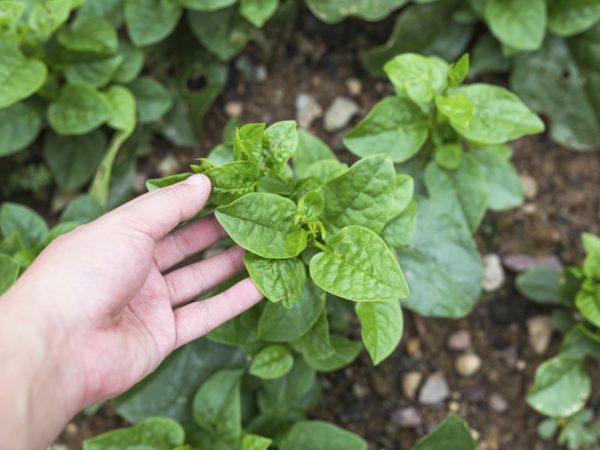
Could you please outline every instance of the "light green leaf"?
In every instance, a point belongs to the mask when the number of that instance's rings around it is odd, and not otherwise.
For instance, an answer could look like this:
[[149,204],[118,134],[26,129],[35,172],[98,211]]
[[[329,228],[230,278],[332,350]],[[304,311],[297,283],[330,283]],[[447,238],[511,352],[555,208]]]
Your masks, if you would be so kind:
[[96,219],[102,215],[106,210],[101,205],[88,195],[82,195],[77,197],[68,204],[63,213],[60,220],[62,222],[74,222],[84,224]]
[[312,165],[313,163],[324,160],[337,160],[332,150],[320,138],[302,129],[297,130],[298,136],[298,142],[295,154],[292,158],[294,168],[299,178],[305,178],[308,167]]
[[110,116],[110,106],[102,94],[93,88],[85,85],[77,85],[67,84],[62,88],[58,97],[55,101],[50,104],[47,114],[50,125],[56,132],[62,135],[75,135],[84,134],[89,132],[103,124]]
[[586,254],[583,265],[583,270],[586,276],[595,279],[600,280],[600,238],[588,233],[582,233],[582,241]]
[[344,143],[352,153],[364,157],[380,153],[387,153],[394,162],[402,162],[408,160],[422,147],[428,136],[428,125],[427,118],[415,104],[406,98],[396,97],[387,97],[375,105],[368,115],[344,136]]
[[473,115],[467,127],[453,120],[451,123],[454,129],[469,140],[489,144],[500,144],[530,134],[535,134],[544,131],[544,123],[513,94],[502,87],[485,84],[470,84],[472,85],[457,88],[454,92],[465,96],[470,100],[474,108]]
[[600,328],[600,289],[597,288],[594,292],[588,292],[584,290],[580,291],[576,298],[576,303],[577,308],[584,318],[596,326]]
[[0,60],[0,108],[4,108],[32,95],[42,86],[46,78],[47,70],[43,62],[33,58],[28,58],[23,55],[16,42],[6,41],[0,40],[0,53],[2,57]]
[[65,191],[72,191],[79,188],[91,180],[105,152],[107,140],[104,133],[100,130],[95,130],[91,133],[79,136],[61,136],[51,132],[47,133],[44,140],[44,157],[50,168],[57,184]]
[[[322,159],[324,160],[317,161],[311,164],[304,173],[304,179],[312,178],[311,182],[316,183],[320,186],[345,173],[348,167],[345,163],[341,163],[336,159]],[[311,189],[315,187],[312,185]]]
[[397,249],[408,245],[414,233],[416,225],[416,213],[417,209],[416,202],[411,201],[405,210],[400,214],[387,223],[381,234],[381,236],[389,247]]
[[330,336],[330,342],[334,352],[327,356],[321,355],[315,355],[311,353],[305,353],[303,356],[308,366],[319,372],[331,372],[342,368],[352,363],[358,355],[362,347],[361,343],[338,336]]
[[86,84],[95,87],[102,87],[109,83],[117,69],[123,60],[123,56],[119,55],[114,56],[95,61],[85,61],[69,63],[65,69],[65,75],[69,83],[74,84]]
[[144,46],[156,43],[160,41],[171,33],[175,27],[181,15],[182,11],[181,7],[177,1],[173,0],[124,0],[124,7],[125,17],[128,33],[133,43],[137,46]]
[[233,7],[212,12],[202,12],[196,11],[187,15],[188,22],[193,33],[204,46],[223,61],[228,61],[239,53],[250,39],[252,35],[252,27]]
[[21,1],[3,0],[0,3],[0,25],[15,25],[22,15],[24,10],[24,5]]
[[252,161],[233,161],[220,166],[212,167],[207,170],[201,165],[192,167],[196,172],[203,173],[211,180],[212,190],[209,200],[211,204],[218,205],[227,205],[242,196],[255,191],[259,176],[259,172],[257,163]]
[[86,16],[81,16],[76,19],[69,28],[63,28],[58,34],[58,42],[67,49],[78,52],[89,52],[109,55],[113,54],[117,51],[118,43],[118,39],[116,31],[110,22],[100,17]]
[[470,63],[470,57],[468,53],[465,53],[460,59],[450,66],[448,73],[448,87],[455,87],[459,85],[465,80],[469,73]]
[[488,207],[495,211],[503,211],[518,207],[523,204],[524,198],[520,180],[515,168],[510,162],[512,151],[507,147],[503,145],[494,145],[474,149],[470,154],[475,157],[478,161],[487,181],[488,201]]
[[298,138],[297,134],[295,121],[281,121],[273,124],[266,129],[263,136],[263,164],[269,173],[274,174],[279,174],[289,159],[295,153],[298,142]]
[[458,169],[461,165],[463,153],[463,147],[459,144],[446,144],[441,146],[434,148],[434,153],[435,161],[440,168],[450,171]]
[[561,272],[555,269],[541,266],[532,267],[521,273],[517,277],[515,281],[515,286],[522,295],[531,300],[537,303],[544,304],[558,304],[558,293],[561,277]]
[[600,359],[600,341],[596,340],[589,336],[590,330],[583,324],[578,324],[580,325],[573,326],[565,335],[560,347],[560,354],[562,355],[571,356],[575,358],[582,359],[589,355],[596,359]]
[[262,349],[253,359],[249,369],[250,374],[263,379],[275,379],[283,376],[291,370],[294,363],[293,358],[288,348],[278,344],[273,344]]
[[378,364],[390,355],[396,348],[400,342],[403,331],[403,317],[399,302],[395,301],[390,301],[386,302],[380,302],[360,303],[356,304],[356,313],[360,320],[361,324],[361,334],[362,340],[366,348],[370,355],[374,365]]
[[105,93],[105,97],[110,107],[110,115],[108,121],[108,125],[118,130],[133,130],[136,123],[136,101],[132,93],[127,89],[121,86],[111,86]]
[[127,86],[134,96],[137,104],[138,115],[140,123],[149,123],[157,120],[165,114],[172,106],[172,99],[167,89],[158,81],[150,77],[140,77]]
[[600,19],[600,3],[588,0],[548,0],[548,28],[555,34],[562,37],[569,37],[583,32],[595,25]]
[[455,170],[450,171],[442,169],[434,162],[429,163],[425,171],[425,182],[430,197],[436,201],[446,205],[447,210],[451,212],[457,221],[464,223],[472,233],[476,231],[484,216],[487,205],[487,186],[484,174],[477,160],[468,153],[462,157],[460,166]]
[[472,432],[467,423],[454,414],[449,414],[433,431],[418,441],[412,450],[440,450],[444,448],[455,450],[477,450],[477,444],[472,435]]
[[396,185],[396,174],[391,160],[384,155],[380,154],[364,158],[356,163],[349,169],[327,183],[322,191],[325,202],[325,209],[322,217],[325,225],[333,230],[338,230],[348,225],[360,225],[368,228],[378,233],[382,230],[389,217],[389,211],[393,208],[394,192]]
[[123,22],[123,7],[122,0],[78,0],[69,2],[73,4],[78,3],[83,3],[77,11],[78,18],[80,16],[104,17],[107,20],[116,28],[120,27]]
[[17,279],[20,269],[19,263],[8,255],[0,253],[0,294],[4,293]]
[[10,202],[4,202],[0,208],[0,233],[6,238],[14,234],[19,238],[29,250],[43,244],[46,235],[48,231],[48,227],[43,218],[32,209],[26,206]]
[[315,450],[319,449],[336,450],[367,450],[367,442],[355,434],[340,428],[332,424],[320,421],[301,421],[294,424],[290,431],[285,435],[279,446],[280,450]]
[[276,12],[278,5],[278,0],[240,0],[240,14],[243,16],[256,27],[261,28],[271,17]]
[[289,342],[298,339],[310,330],[318,319],[324,307],[325,299],[324,293],[312,283],[308,281],[300,297],[293,305],[291,309],[287,309],[280,305],[269,302],[265,306],[259,321],[258,328],[258,334],[261,339],[273,342]]
[[590,380],[581,359],[565,356],[558,356],[541,364],[536,371],[534,384],[527,394],[527,403],[534,409],[540,413],[552,417],[568,417],[582,409],[591,392]]
[[491,31],[502,43],[511,48],[519,50],[537,50],[541,45],[544,37],[546,25],[546,5],[544,0],[488,0],[485,4],[484,13],[485,19]]
[[257,435],[251,434],[246,434],[242,440],[242,444],[243,450],[267,450],[271,445],[273,441],[271,439]]
[[245,253],[244,258],[244,263],[250,276],[258,288],[268,300],[274,303],[281,302],[286,308],[290,308],[301,295],[306,283],[306,274],[304,264],[297,258],[278,260],[262,258],[251,253]]
[[83,447],[84,450],[109,450],[119,448],[130,448],[160,450],[170,450],[175,446],[183,444],[185,440],[185,432],[181,425],[174,420],[162,417],[152,417],[144,420],[130,427],[119,429],[105,433],[85,441]]
[[474,113],[474,108],[469,98],[461,94],[451,94],[447,96],[443,96],[439,95],[435,97],[435,103],[438,111],[452,122],[457,124],[461,127],[469,127],[469,125]]
[[439,70],[437,64],[431,59],[424,56],[413,53],[406,53],[397,56],[384,65],[384,70],[390,79],[399,94],[406,95],[415,102],[426,103],[430,102],[436,94],[445,86],[448,68],[446,63],[445,71]]
[[235,129],[233,143],[233,148],[234,158],[240,160],[248,160],[257,162],[262,158],[263,144],[263,139],[265,131],[265,123],[251,123]]
[[238,0],[179,0],[179,3],[186,8],[194,10],[203,11],[212,11],[224,8],[235,4]]
[[335,351],[331,343],[328,318],[327,317],[327,312],[324,308],[319,318],[312,328],[299,339],[291,343],[292,347],[297,351],[309,358],[316,359],[322,359],[331,357]]
[[311,10],[318,18],[327,23],[337,23],[350,16],[356,16],[368,21],[377,21],[382,19],[389,15],[394,9],[398,8],[407,3],[408,0],[384,0],[374,3],[369,0],[307,0],[307,4]]
[[408,296],[408,287],[397,261],[393,254],[380,237],[369,229],[360,226],[352,225],[344,228],[327,240],[326,249],[314,256],[310,262],[310,273],[314,282],[325,291],[346,299],[359,302],[395,300]]
[[39,133],[41,126],[40,114],[37,110],[25,103],[17,103],[0,110],[0,157],[10,155],[18,152],[26,148],[35,140]]
[[43,0],[35,4],[29,13],[28,20],[28,24],[31,30],[41,37],[46,38],[67,21],[71,8],[71,0]]
[[217,208],[215,214],[218,220],[230,236],[237,244],[253,253],[264,258],[281,259],[292,258],[299,252],[291,252],[286,246],[286,240],[295,227],[294,221],[296,210],[296,206],[291,200],[274,194],[264,193],[250,193],[236,200],[231,204]]

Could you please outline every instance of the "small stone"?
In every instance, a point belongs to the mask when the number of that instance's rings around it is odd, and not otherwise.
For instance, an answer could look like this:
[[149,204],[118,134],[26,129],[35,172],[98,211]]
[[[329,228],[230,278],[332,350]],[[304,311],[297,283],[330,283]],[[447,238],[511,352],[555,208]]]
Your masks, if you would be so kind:
[[344,96],[336,97],[325,113],[324,120],[324,127],[326,131],[331,132],[341,129],[348,125],[353,116],[357,114],[360,109],[357,103],[353,100]]
[[539,189],[536,180],[528,174],[520,174],[519,179],[520,177],[521,184],[523,191],[525,197],[530,200],[536,197]]
[[353,392],[355,396],[355,397],[360,399],[366,397],[369,393],[369,392],[368,388],[360,384],[354,384],[352,388],[353,388]]
[[514,368],[516,366],[518,359],[518,351],[516,346],[511,346],[499,351],[499,357],[504,360],[505,364],[510,368]]
[[407,398],[413,401],[416,397],[416,394],[419,387],[423,378],[423,376],[420,372],[416,371],[410,371],[403,375],[402,380],[402,387],[403,391]]
[[496,254],[489,254],[484,256],[483,261],[483,276],[482,287],[487,292],[491,292],[500,288],[503,284],[505,280],[505,274],[502,266],[500,257]]
[[241,102],[237,101],[230,101],[225,104],[225,110],[226,114],[230,117],[234,117],[235,118],[240,117],[243,111],[243,106]]
[[527,320],[527,326],[529,337],[529,343],[536,354],[541,355],[545,353],[549,346],[554,329],[554,325],[551,316],[547,315],[538,315]]
[[295,100],[296,113],[296,117],[299,127],[307,129],[312,125],[313,121],[322,116],[323,112],[320,105],[312,95],[302,93],[297,96]]
[[359,79],[355,78],[348,78],[345,82],[347,90],[351,96],[355,97],[359,96],[362,92],[362,83]]
[[422,423],[422,419],[419,413],[416,408],[412,407],[408,407],[399,409],[393,412],[391,418],[393,422],[404,428],[414,428],[419,427]]
[[439,372],[436,372],[428,377],[419,395],[419,402],[422,404],[431,405],[440,403],[447,399],[450,394],[449,388],[446,380],[443,374]]
[[503,396],[498,393],[492,393],[488,401],[488,404],[492,410],[499,413],[503,413],[507,411],[509,406],[508,402]]
[[516,361],[515,368],[519,371],[524,371],[526,367],[526,363],[524,360],[520,359]]
[[180,165],[178,160],[172,154],[168,154],[159,162],[156,168],[158,173],[162,177],[164,177],[172,175],[178,172]]
[[242,76],[247,82],[254,83],[264,82],[267,78],[267,70],[265,64],[255,64],[250,58],[245,55],[243,55],[236,59],[235,66],[238,71],[242,74]]
[[448,408],[449,411],[455,413],[459,411],[460,407],[460,403],[455,401],[450,401]]
[[78,430],[78,428],[77,424],[73,422],[69,422],[65,428],[65,432],[68,434],[74,435],[77,434]]
[[420,354],[421,346],[421,342],[419,338],[417,337],[412,337],[407,340],[406,347],[406,351],[408,355],[412,357],[417,356]]
[[529,268],[537,266],[542,266],[558,270],[559,271],[563,270],[563,264],[557,257],[553,256],[535,257],[530,255],[520,254],[506,255],[502,260],[505,267],[514,272],[521,272]]
[[526,214],[530,215],[534,215],[537,211],[537,205],[534,203],[529,202],[529,203],[524,204],[522,207],[523,212]]
[[134,176],[133,185],[133,189],[134,193],[139,194],[145,193],[147,191],[146,186],[146,179],[147,179],[146,175],[140,172],[137,172]]
[[52,445],[48,450],[70,450],[69,446],[68,446],[65,444],[60,443],[56,443]]
[[456,359],[455,364],[455,369],[461,376],[466,377],[470,377],[474,375],[481,368],[482,362],[480,357],[474,353],[469,352],[461,355]]
[[466,330],[460,330],[451,334],[447,341],[447,345],[450,350],[457,351],[465,351],[470,349],[472,344],[470,332]]

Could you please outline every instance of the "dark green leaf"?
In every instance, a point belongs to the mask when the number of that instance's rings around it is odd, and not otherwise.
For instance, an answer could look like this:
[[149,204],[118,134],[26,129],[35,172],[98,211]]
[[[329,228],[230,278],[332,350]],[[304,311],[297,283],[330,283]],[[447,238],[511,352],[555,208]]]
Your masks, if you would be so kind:
[[17,261],[16,261],[8,255],[0,253],[0,294],[4,293],[16,280],[19,274],[20,267]]
[[0,108],[4,108],[32,95],[42,86],[46,78],[47,70],[45,64],[36,59],[25,57],[19,48],[16,42],[6,41],[0,40],[0,53],[2,57],[0,60]]
[[31,144],[36,139],[41,127],[40,115],[37,110],[25,103],[16,103],[9,107],[0,110],[0,157],[5,156],[21,151]]
[[58,97],[55,101],[50,104],[47,114],[50,125],[58,134],[65,135],[77,135],[87,133],[98,127],[110,118],[110,106],[102,94],[95,89],[85,85],[77,85],[67,84],[62,88]]
[[516,287],[522,295],[531,300],[541,304],[558,304],[558,291],[561,278],[561,272],[552,268],[541,266],[532,267],[521,273],[517,277],[515,283]]
[[44,219],[32,209],[26,206],[9,202],[4,202],[0,208],[0,232],[5,238],[15,234],[23,243],[28,248],[33,248],[43,244],[46,235],[48,231],[48,227]]
[[477,450],[477,444],[473,438],[472,433],[467,423],[454,414],[449,414],[434,430],[416,443],[412,450],[439,450],[443,449],[462,450]]
[[366,348],[370,355],[374,365],[378,364],[389,356],[396,348],[400,342],[403,331],[403,315],[398,301],[359,303],[356,306],[356,313],[360,320],[361,324],[361,334],[362,340]]
[[320,19],[327,23],[337,23],[350,16],[355,16],[370,21],[377,21],[382,19],[389,15],[393,10],[398,8],[407,3],[409,0],[384,0],[374,3],[369,0],[307,0],[307,3],[312,12]]
[[175,27],[181,15],[182,11],[181,7],[176,0],[124,0],[124,6],[125,18],[129,35],[133,43],[138,46],[143,46],[156,43],[160,41],[171,33]]
[[330,341],[333,349],[333,353],[327,356],[321,355],[315,355],[310,353],[306,353],[303,355],[306,362],[310,367],[320,372],[330,372],[341,369],[354,361],[358,355],[362,346],[361,346],[360,342],[353,341],[339,336],[331,336]]
[[149,123],[158,119],[166,113],[172,107],[172,99],[167,89],[159,82],[153,78],[149,77],[139,77],[127,86],[133,94],[136,100],[139,120],[142,123]]
[[314,450],[318,449],[337,450],[367,450],[367,442],[355,434],[328,423],[320,421],[301,421],[296,423],[288,433],[284,437],[279,446],[280,450]]
[[117,51],[118,43],[118,39],[116,31],[110,22],[100,17],[86,16],[81,16],[76,19],[69,28],[62,29],[58,34],[58,42],[64,47],[69,50],[79,52],[88,52],[108,55],[113,54]]
[[274,379],[282,377],[291,370],[294,363],[293,358],[288,348],[278,344],[272,344],[262,349],[253,359],[249,368],[249,372],[250,374],[263,379]]

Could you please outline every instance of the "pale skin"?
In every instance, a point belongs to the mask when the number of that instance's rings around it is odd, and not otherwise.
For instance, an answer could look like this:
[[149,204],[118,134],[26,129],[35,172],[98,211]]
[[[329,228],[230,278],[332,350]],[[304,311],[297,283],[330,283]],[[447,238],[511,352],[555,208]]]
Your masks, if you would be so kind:
[[203,208],[212,189],[207,176],[195,175],[184,182],[141,196],[94,221],[56,239],[35,261],[10,290],[0,297],[0,447],[18,450],[45,450],[72,416],[87,405],[117,396],[153,371],[173,350],[205,334],[260,301],[262,296],[250,279],[244,279],[222,293],[203,301],[193,300],[243,270],[242,249],[234,247],[202,261],[181,265],[186,260],[224,237],[225,233],[212,215],[176,229],[178,224],[191,218]]

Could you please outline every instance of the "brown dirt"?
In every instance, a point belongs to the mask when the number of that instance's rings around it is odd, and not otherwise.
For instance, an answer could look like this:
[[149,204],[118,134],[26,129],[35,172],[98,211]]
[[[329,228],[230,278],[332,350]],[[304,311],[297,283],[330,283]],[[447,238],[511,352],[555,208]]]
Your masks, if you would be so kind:
[[[499,292],[486,295],[470,317],[457,321],[422,318],[406,314],[406,329],[401,349],[377,368],[373,368],[367,354],[362,353],[356,363],[342,371],[322,377],[324,389],[323,402],[310,414],[358,432],[368,440],[371,449],[408,449],[451,410],[466,418],[479,435],[481,450],[550,450],[558,447],[537,438],[536,426],[541,418],[526,405],[524,398],[537,365],[556,351],[560,336],[555,336],[550,350],[543,356],[536,356],[528,346],[525,322],[529,316],[545,311],[528,303],[515,292],[510,278]],[[382,25],[367,25],[359,21],[348,21],[336,27],[321,24],[306,14],[302,14],[293,28],[269,30],[269,38],[278,43],[266,60],[268,79],[261,83],[248,83],[232,68],[233,76],[226,91],[209,113],[206,123],[207,143],[200,152],[186,150],[178,151],[177,156],[183,162],[203,154],[220,139],[220,132],[227,119],[224,109],[227,102],[238,101],[243,104],[242,122],[271,121],[295,117],[294,99],[298,93],[313,94],[325,111],[337,95],[349,95],[344,81],[351,77],[359,78],[363,84],[362,93],[356,99],[363,116],[376,101],[391,91],[389,85],[368,76],[361,67],[357,52],[370,43],[380,43],[392,24],[389,20]],[[519,140],[514,144],[516,164],[520,172],[532,176],[538,183],[539,193],[522,208],[508,213],[489,215],[479,233],[482,248],[504,255],[515,253],[558,256],[565,264],[578,263],[582,255],[579,236],[582,231],[600,233],[600,153],[575,153],[559,147],[543,136]],[[419,370],[425,375],[438,371],[444,374],[451,390],[451,399],[437,407],[422,406],[404,397],[400,383],[402,374],[409,370]],[[472,378],[459,377],[453,367],[457,354],[447,349],[446,342],[449,334],[460,329],[468,330],[472,337],[475,352],[483,358],[483,368]],[[81,439],[116,426],[122,423],[107,408],[98,416],[77,418],[60,439],[72,449],[79,448]],[[402,429],[391,419],[393,412],[407,406],[416,406],[424,423],[415,429]],[[317,120],[311,130],[327,141],[338,152],[343,152],[341,141],[342,133],[330,134],[323,130],[321,120]],[[495,392],[501,394],[511,405],[506,413],[494,412],[488,405],[489,396]],[[263,49],[252,45],[245,53],[253,62],[263,61]],[[153,168],[165,153],[158,150],[141,166]],[[597,385],[591,403],[597,405],[600,401]],[[420,349],[408,352],[405,344],[410,341]],[[597,375],[600,371],[597,363],[592,368]],[[150,169],[145,175],[155,175]]]

